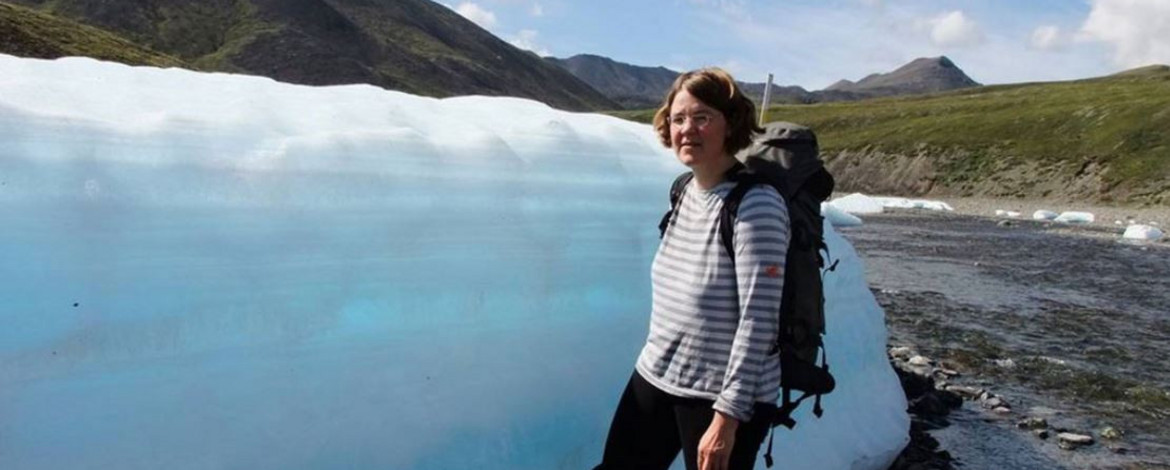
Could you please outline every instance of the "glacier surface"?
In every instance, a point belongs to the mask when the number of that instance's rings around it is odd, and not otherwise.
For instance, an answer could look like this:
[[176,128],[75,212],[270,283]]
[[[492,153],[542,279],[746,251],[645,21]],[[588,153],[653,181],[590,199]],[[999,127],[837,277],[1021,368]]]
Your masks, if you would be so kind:
[[[477,97],[431,99],[363,86],[305,87],[254,77],[137,67],[73,58],[49,61],[0,56],[0,348],[0,469],[453,469],[583,469],[597,463],[614,406],[646,334],[650,298],[648,272],[670,181],[682,169],[646,126],[600,115],[567,113],[521,99]],[[832,256],[842,262],[827,278],[828,352],[840,388],[824,399],[825,416],[817,421],[802,407],[795,431],[777,430],[775,456],[785,469],[879,469],[890,463],[907,441],[908,420],[901,389],[885,358],[884,315],[866,287],[863,266],[850,245],[827,225]]]

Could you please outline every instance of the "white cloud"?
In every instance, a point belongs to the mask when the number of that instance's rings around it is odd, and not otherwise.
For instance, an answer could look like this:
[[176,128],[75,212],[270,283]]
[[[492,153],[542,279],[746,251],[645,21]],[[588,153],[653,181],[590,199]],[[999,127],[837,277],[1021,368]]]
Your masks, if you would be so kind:
[[494,13],[481,7],[475,3],[469,2],[463,2],[453,9],[459,14],[483,28],[489,30],[495,27],[498,22]]
[[552,54],[548,49],[538,45],[536,39],[539,35],[538,31],[532,30],[521,30],[518,35],[508,39],[508,42],[519,48],[531,51],[543,57],[552,56]]
[[983,41],[984,37],[982,32],[976,22],[968,18],[962,11],[956,10],[924,21],[920,24],[930,29],[930,38],[934,45],[941,47],[957,47],[977,45]]
[[1108,43],[1114,51],[1113,62],[1123,67],[1134,67],[1158,63],[1170,63],[1170,3],[1165,0],[1093,0],[1090,14],[1081,28],[1082,38]]
[[1066,40],[1059,27],[1050,25],[1045,25],[1036,28],[1032,33],[1029,44],[1031,48],[1042,50],[1048,50],[1057,49],[1061,47],[1065,44]]
[[533,3],[530,9],[530,15],[536,17],[540,17],[544,14],[542,5],[539,3]]

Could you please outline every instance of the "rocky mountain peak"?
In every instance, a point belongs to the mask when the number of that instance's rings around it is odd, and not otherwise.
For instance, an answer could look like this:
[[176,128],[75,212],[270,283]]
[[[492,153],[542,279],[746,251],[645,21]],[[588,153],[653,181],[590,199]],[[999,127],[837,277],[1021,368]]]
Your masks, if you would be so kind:
[[836,82],[829,90],[858,92],[865,91],[887,91],[898,94],[938,92],[981,85],[969,77],[951,60],[945,56],[930,58],[918,58],[889,73],[872,74],[855,83],[850,84],[845,81]]

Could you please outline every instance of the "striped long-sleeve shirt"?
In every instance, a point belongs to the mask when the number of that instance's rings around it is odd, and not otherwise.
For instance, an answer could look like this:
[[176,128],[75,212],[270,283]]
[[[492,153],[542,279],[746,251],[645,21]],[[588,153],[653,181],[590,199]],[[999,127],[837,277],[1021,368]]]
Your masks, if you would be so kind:
[[741,203],[734,231],[734,264],[720,241],[719,214],[725,197],[735,185],[728,181],[708,190],[700,189],[693,180],[685,189],[681,202],[656,254],[652,270],[652,312],[648,338],[636,364],[637,373],[662,390],[676,396],[714,400],[714,409],[742,421],[750,420],[755,402],[774,403],[778,397],[780,378],[779,356],[770,352],[778,331],[778,314],[784,275],[784,265],[789,235],[788,213],[781,197],[774,188],[761,185],[748,190]]

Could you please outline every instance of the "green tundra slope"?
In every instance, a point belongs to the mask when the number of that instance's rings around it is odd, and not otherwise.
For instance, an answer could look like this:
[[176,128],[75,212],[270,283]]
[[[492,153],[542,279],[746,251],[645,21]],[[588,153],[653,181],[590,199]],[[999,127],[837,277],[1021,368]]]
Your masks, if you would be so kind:
[[[909,195],[947,195],[1033,198],[1170,205],[1170,66],[1151,66],[1106,77],[1076,81],[992,86],[933,95],[825,104],[772,106],[766,119],[797,122],[813,127],[821,140],[823,158],[837,177],[840,190]],[[652,109],[615,114],[638,121],[650,122]]]
[[51,59],[67,56],[82,56],[134,65],[146,65],[162,67],[175,66],[191,68],[178,59],[140,46],[110,32],[0,1],[0,52],[18,56]]

